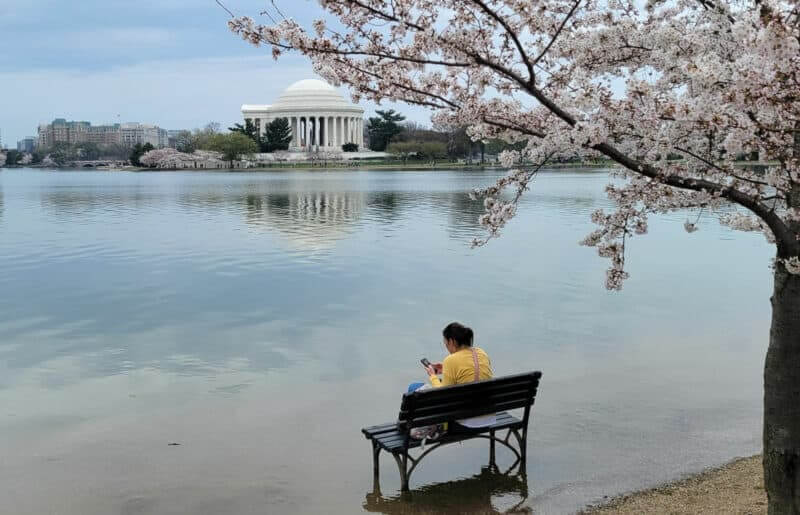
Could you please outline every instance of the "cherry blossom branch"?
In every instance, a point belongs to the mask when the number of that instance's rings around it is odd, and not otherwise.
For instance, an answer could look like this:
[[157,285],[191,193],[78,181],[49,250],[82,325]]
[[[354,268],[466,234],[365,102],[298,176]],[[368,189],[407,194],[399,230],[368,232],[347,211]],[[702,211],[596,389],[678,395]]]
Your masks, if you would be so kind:
[[482,10],[501,25],[505,31],[513,41],[519,53],[521,59],[528,71],[529,75],[528,82],[531,83],[534,81],[534,75],[533,64],[530,60],[526,52],[515,31],[513,31],[504,18],[495,11],[489,7],[486,3],[481,0],[472,0],[473,3],[478,5]]
[[722,168],[705,158],[687,149],[680,147],[675,147],[675,150],[686,154],[700,161],[704,164],[710,167],[730,175],[736,179],[758,185],[765,186],[769,186],[769,184],[765,182],[738,176],[730,170]]
[[567,23],[576,11],[582,0],[577,0],[571,9],[567,14],[562,22],[551,38],[549,42],[546,46],[540,53],[533,61],[533,65],[537,65],[550,49],[564,29]]

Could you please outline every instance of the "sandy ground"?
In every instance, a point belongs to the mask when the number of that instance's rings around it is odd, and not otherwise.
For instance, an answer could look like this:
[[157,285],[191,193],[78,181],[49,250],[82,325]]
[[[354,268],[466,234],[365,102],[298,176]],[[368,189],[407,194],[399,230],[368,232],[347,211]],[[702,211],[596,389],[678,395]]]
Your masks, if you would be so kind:
[[621,496],[601,506],[586,509],[585,514],[640,514],[644,513],[663,514],[759,514],[767,513],[767,499],[763,484],[763,473],[760,455],[736,460],[718,469],[713,469],[692,477],[652,489]]

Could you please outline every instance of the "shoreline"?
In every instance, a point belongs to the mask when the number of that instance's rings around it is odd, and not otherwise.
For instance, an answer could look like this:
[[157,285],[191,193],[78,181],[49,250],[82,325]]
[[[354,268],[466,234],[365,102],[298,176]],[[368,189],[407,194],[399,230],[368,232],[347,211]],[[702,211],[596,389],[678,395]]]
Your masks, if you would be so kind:
[[645,513],[660,514],[664,513],[677,514],[711,513],[740,514],[759,514],[767,512],[767,497],[764,487],[761,454],[749,457],[737,458],[721,466],[709,468],[699,473],[648,489],[619,495],[595,505],[589,505],[578,513],[585,515],[606,514],[610,513],[628,515]]
[[[415,164],[411,165],[378,163],[373,163],[364,163],[343,165],[339,163],[320,164],[300,163],[294,166],[284,164],[272,166],[263,166],[244,168],[154,168],[127,166],[121,167],[97,166],[99,167],[73,166],[47,167],[35,165],[17,165],[4,167],[8,169],[29,169],[70,171],[139,172],[229,172],[233,173],[242,172],[299,171],[327,171],[331,170],[354,171],[378,171],[382,170],[397,171],[422,171],[506,169],[499,164],[487,163],[482,165],[476,164],[437,163],[436,165],[423,165]],[[565,163],[555,163],[544,169],[556,169],[585,170],[606,169],[615,166],[607,163],[595,164]]]

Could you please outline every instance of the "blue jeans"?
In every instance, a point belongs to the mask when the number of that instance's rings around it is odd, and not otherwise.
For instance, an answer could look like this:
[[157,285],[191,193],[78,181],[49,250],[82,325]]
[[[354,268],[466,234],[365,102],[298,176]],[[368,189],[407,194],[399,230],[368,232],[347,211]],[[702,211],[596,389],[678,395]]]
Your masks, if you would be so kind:
[[407,392],[410,393],[422,387],[426,383],[420,382],[415,382],[409,384]]

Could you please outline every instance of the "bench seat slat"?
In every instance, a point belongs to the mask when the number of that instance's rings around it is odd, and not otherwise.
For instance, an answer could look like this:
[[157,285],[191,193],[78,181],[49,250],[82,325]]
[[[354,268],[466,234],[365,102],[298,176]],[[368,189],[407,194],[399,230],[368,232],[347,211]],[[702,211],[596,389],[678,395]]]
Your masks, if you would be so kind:
[[[393,423],[394,429],[391,431],[384,431],[367,437],[375,440],[380,447],[391,452],[399,450],[403,448],[405,441],[405,433],[398,429],[396,423]],[[506,412],[502,412],[496,414],[496,423],[491,426],[476,429],[474,434],[481,434],[486,433],[492,430],[500,430],[519,425],[523,422],[520,419]],[[469,438],[469,435],[461,434],[452,435],[450,438],[446,433],[441,439],[434,441],[437,442],[460,441]],[[413,439],[409,439],[409,449],[421,446],[421,441]],[[383,424],[385,425],[373,427],[383,427],[391,424]]]
[[497,412],[524,407],[525,404],[533,404],[526,401],[513,400],[515,401],[500,402],[485,406],[481,409],[463,409],[437,413],[421,417],[414,417],[412,427],[416,427],[434,424],[444,422],[480,416]]
[[[405,435],[399,432],[392,434],[386,434],[375,440],[382,447],[389,449],[393,449],[403,447]],[[521,425],[521,421],[517,420],[510,420],[506,419],[484,428],[476,428],[472,434],[480,434],[487,433],[491,430],[501,430],[509,427]],[[414,448],[419,446],[421,442],[415,439],[409,439],[409,448]],[[469,434],[461,433],[452,436],[452,439],[464,439],[469,437]],[[451,437],[446,432],[444,437]]]
[[[375,439],[379,440],[388,437],[387,433],[392,434],[398,434],[398,422],[392,422],[361,429],[367,439]],[[506,412],[500,412],[496,414],[497,424],[503,424],[508,422],[513,423],[519,422],[519,419],[512,415]]]
[[[388,450],[402,448],[404,444],[404,435],[399,433],[392,435],[387,435],[376,440],[380,446]],[[518,420],[513,421],[509,420],[505,420],[495,424],[490,427],[476,429],[473,434],[482,434],[487,433],[491,430],[500,430],[519,425],[522,422]],[[468,438],[469,434],[460,433],[452,436],[446,434],[439,440],[462,440]],[[414,448],[421,445],[421,440],[409,439],[409,448]]]

